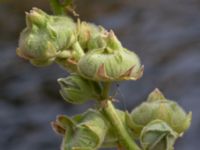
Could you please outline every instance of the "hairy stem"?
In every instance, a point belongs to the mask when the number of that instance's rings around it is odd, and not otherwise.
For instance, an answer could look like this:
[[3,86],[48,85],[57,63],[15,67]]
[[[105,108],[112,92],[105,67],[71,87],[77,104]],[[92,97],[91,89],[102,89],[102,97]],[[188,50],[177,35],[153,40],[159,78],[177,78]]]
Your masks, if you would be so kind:
[[111,124],[114,129],[114,131],[117,135],[119,139],[121,145],[127,150],[140,150],[140,149],[129,134],[125,126],[122,121],[118,115],[114,106],[109,98],[109,95],[110,83],[103,83],[104,88],[102,94],[103,99],[106,102],[101,104],[103,104],[102,107],[103,111],[107,117]]
[[110,82],[104,82],[102,83],[103,85],[103,90],[101,96],[102,94],[102,100],[108,99],[109,95],[109,92],[111,84]]
[[65,9],[60,3],[59,0],[48,0],[50,1],[50,5],[54,13],[54,14],[59,15],[65,15],[66,14]]
[[117,113],[115,108],[112,103],[111,100],[107,100],[107,102],[103,109],[104,112],[112,125],[112,128],[113,126],[115,132],[117,135],[122,146],[127,150],[140,150],[140,149],[129,134],[120,118],[119,117]]

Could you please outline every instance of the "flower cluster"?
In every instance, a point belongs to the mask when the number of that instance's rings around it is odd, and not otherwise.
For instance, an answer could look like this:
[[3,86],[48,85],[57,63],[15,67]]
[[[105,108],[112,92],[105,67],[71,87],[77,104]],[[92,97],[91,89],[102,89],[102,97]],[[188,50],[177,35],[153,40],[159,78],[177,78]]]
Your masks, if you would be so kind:
[[135,80],[141,77],[143,70],[138,57],[134,52],[128,50],[122,46],[120,42],[115,35],[113,31],[108,32],[107,30],[100,26],[96,26],[96,25],[78,20],[76,24],[70,17],[64,16],[52,16],[47,14],[41,10],[37,8],[33,8],[30,13],[26,13],[26,22],[27,26],[22,32],[20,36],[19,44],[19,48],[17,50],[17,54],[22,57],[29,60],[33,64],[37,66],[45,66],[52,63],[52,62],[56,62],[63,67],[69,71],[74,72],[84,77],[92,80],[105,81],[128,80],[128,79]]
[[33,8],[29,13],[26,13],[26,23],[27,27],[20,34],[19,46],[16,51],[18,55],[28,60],[35,66],[46,66],[55,62],[70,73],[70,76],[58,79],[58,82],[61,88],[60,93],[64,100],[74,104],[81,104],[90,100],[97,100],[98,104],[97,109],[90,109],[84,113],[70,118],[64,115],[58,116],[56,121],[52,122],[52,126],[55,131],[63,136],[63,140],[61,150],[95,150],[104,147],[123,147],[128,150],[141,150],[133,140],[139,140],[143,150],[173,150],[176,139],[181,136],[189,128],[191,120],[191,113],[187,114],[176,102],[166,99],[162,93],[157,89],[150,94],[146,102],[144,102],[130,113],[116,109],[112,104],[113,98],[109,96],[108,86],[111,82],[126,80],[137,80],[142,76],[144,67],[141,65],[140,60],[136,53],[125,48],[118,39],[112,30],[108,31],[104,28],[91,23],[85,22],[79,20],[76,22],[68,16],[49,15],[43,11],[37,8]]

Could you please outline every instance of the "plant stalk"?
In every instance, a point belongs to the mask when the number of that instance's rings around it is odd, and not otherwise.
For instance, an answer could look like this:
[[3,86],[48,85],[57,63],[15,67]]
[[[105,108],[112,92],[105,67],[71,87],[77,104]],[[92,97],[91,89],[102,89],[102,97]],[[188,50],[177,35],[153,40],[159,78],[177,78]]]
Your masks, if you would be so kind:
[[59,0],[49,0],[50,4],[51,7],[55,15],[65,15],[66,14],[65,9],[60,3]]
[[127,150],[140,150],[140,149],[129,134],[121,120],[118,115],[115,109],[115,108],[112,103],[111,100],[107,100],[107,102],[103,109],[104,112],[112,125],[112,126],[116,132],[116,134],[117,134],[121,145]]
[[103,85],[103,90],[101,96],[102,94],[102,100],[105,100],[109,98],[109,94],[111,83],[109,82],[104,82],[102,83]]
[[106,98],[103,100],[107,102],[105,103],[103,103],[102,107],[103,111],[107,117],[111,124],[114,129],[114,130],[118,137],[121,145],[127,150],[141,150],[129,134],[125,126],[122,121],[118,115],[114,106],[109,98],[109,93],[110,83],[104,83],[104,89],[102,94],[103,98]]

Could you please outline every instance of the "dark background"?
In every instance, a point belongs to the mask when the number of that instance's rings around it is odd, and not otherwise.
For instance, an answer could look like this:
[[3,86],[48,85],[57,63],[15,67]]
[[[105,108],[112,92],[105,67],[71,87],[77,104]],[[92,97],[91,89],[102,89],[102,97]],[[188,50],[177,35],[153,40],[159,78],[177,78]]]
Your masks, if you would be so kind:
[[[200,103],[199,99],[200,95],[200,0],[76,0],[76,6],[82,20],[90,21],[102,25],[108,29],[113,29],[125,47],[134,50],[141,57],[142,62],[145,66],[145,70],[143,78],[136,82],[133,81],[121,83],[119,88],[121,92],[117,98],[122,100],[118,104],[121,108],[130,110],[146,98],[149,92],[158,87],[166,94],[169,99],[174,99],[188,111],[192,110],[193,114],[192,126],[176,144],[176,150],[198,150],[200,146]],[[21,30],[25,27],[24,12],[29,10],[34,6],[36,6],[50,12],[47,0],[1,0],[0,5],[0,150],[58,150],[61,142],[61,138],[54,134],[50,126],[50,121],[54,120],[57,114],[66,114],[71,115],[84,111],[88,106],[87,104],[83,106],[74,106],[65,102],[58,93],[59,87],[56,81],[57,78],[66,76],[68,74],[55,65],[45,68],[36,68],[20,58],[16,57],[15,51],[19,34]]]

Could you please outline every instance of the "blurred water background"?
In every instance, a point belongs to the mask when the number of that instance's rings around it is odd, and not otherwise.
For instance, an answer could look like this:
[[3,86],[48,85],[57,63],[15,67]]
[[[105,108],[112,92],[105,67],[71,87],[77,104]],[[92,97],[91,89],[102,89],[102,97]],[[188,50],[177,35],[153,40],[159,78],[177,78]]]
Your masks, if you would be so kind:
[[[75,0],[77,10],[82,20],[90,21],[102,25],[108,29],[113,29],[125,47],[134,50],[141,57],[142,62],[145,66],[145,70],[143,78],[136,82],[127,82],[120,84],[120,88],[121,94],[118,94],[118,99],[121,99],[118,104],[120,108],[130,110],[146,98],[149,92],[158,87],[166,94],[169,99],[174,99],[188,111],[193,111],[193,119],[191,129],[176,143],[175,150],[197,150],[200,146],[200,65],[200,0],[97,0]],[[56,65],[45,68],[36,68],[16,56],[15,50],[17,46],[19,33],[25,27],[24,12],[29,10],[34,6],[38,7],[50,12],[47,0],[1,0],[0,5],[0,150],[58,150],[61,140],[59,136],[55,135],[50,126],[50,121],[54,120],[57,114],[66,114],[71,115],[82,112],[87,109],[90,104],[79,106],[74,106],[65,102],[58,93],[59,87],[56,81],[57,78],[67,76],[66,72],[62,70]]]

